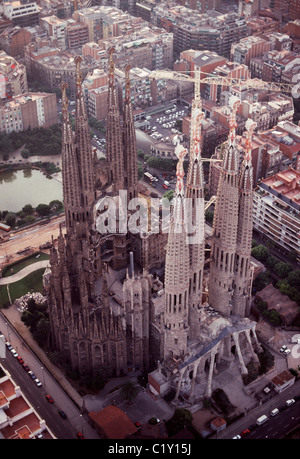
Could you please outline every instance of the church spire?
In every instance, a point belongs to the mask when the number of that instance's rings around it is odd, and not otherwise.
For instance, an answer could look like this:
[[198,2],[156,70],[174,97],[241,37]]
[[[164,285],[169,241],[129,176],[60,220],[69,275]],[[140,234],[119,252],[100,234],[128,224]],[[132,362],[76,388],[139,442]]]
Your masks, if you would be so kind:
[[128,194],[128,200],[138,197],[138,177],[136,136],[134,124],[131,96],[130,71],[131,67],[128,64],[125,69],[125,96],[123,108],[123,134],[124,156],[124,164],[126,173],[125,184]]
[[239,103],[235,98],[231,100],[232,111],[229,122],[230,126],[230,131],[227,144],[225,150],[225,156],[219,180],[214,216],[209,286],[209,302],[211,306],[225,315],[230,315],[232,312],[232,299],[234,283],[234,266],[237,238],[238,214],[239,197],[238,190],[238,155],[235,143],[236,113]]
[[86,109],[86,105],[82,88],[82,76],[80,66],[83,59],[79,56],[75,57],[76,69],[76,115],[75,138],[81,186],[81,201],[82,206],[85,210],[85,217],[87,220],[91,218],[91,210],[95,197],[95,181],[94,172],[93,155],[90,137],[90,133]]
[[204,115],[202,111],[202,102],[200,96],[200,91],[195,89],[195,96],[192,104],[191,123],[190,149],[186,191],[189,230],[188,231],[189,241],[190,268],[189,303],[189,313],[190,339],[196,339],[199,330],[198,311],[198,307],[202,301],[202,290],[205,255],[204,230],[205,221],[204,208],[204,185],[203,164],[201,155],[202,143],[202,137],[201,132]]
[[108,107],[106,129],[106,154],[107,160],[110,166],[111,181],[116,192],[124,188],[124,163],[123,152],[122,133],[120,119],[120,115],[117,91],[116,89],[114,75],[115,65],[113,60],[114,48],[109,49],[109,73],[108,78],[109,82],[108,93]]
[[237,235],[237,243],[235,265],[235,288],[233,296],[233,313],[242,317],[249,315],[250,311],[251,292],[250,289],[251,284],[250,267],[250,262],[252,242],[253,220],[253,170],[251,162],[252,138],[253,131],[257,124],[249,118],[246,123],[247,135],[246,133],[245,153],[242,165],[239,180],[239,205]]
[[175,152],[178,158],[177,171],[177,181],[171,217],[168,239],[166,258],[165,277],[165,326],[164,349],[164,359],[178,356],[184,356],[187,348],[188,328],[188,299],[189,277],[189,255],[187,241],[187,235],[185,229],[184,198],[184,186],[183,179],[184,175],[183,166],[183,161],[186,154],[186,150],[181,145],[177,145]]
[[62,131],[62,174],[63,196],[66,218],[66,224],[67,232],[74,226],[76,221],[78,221],[78,215],[81,211],[81,204],[80,181],[73,132],[69,118],[68,107],[68,99],[66,94],[67,84],[63,83],[61,86],[62,94],[62,114],[63,118]]

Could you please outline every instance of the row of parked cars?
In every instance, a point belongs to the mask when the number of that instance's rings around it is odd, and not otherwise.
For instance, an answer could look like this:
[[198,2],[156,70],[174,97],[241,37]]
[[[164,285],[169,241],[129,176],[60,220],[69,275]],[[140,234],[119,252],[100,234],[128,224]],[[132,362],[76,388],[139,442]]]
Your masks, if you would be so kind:
[[[249,428],[244,430],[239,434],[234,436],[233,439],[240,439],[244,437],[248,434],[255,428],[263,424],[268,421],[269,417],[266,415],[262,415],[256,420],[256,424],[255,424]],[[273,417],[277,415],[280,411],[278,408],[275,408],[271,410],[269,414]],[[290,399],[286,400],[285,405],[286,407],[291,406],[294,402],[295,404],[295,399]]]
[[11,344],[8,342],[6,342],[7,349],[9,350],[16,359],[21,366],[22,364],[22,367],[29,375],[34,381],[37,386],[39,387],[43,386],[42,385],[40,381],[36,376],[30,369],[29,367],[24,361],[22,357],[18,355],[18,354]]
[[[38,379],[34,373],[24,361],[22,357],[18,355],[16,351],[10,343],[10,342],[6,341],[6,344],[7,348],[12,354],[16,359],[21,366],[22,364],[22,367],[28,374],[38,387],[42,387],[42,384],[39,379]],[[48,393],[45,397],[49,404],[54,404],[54,400]],[[63,410],[59,409],[58,412],[60,416],[64,419],[68,419],[66,414]],[[76,434],[78,439],[84,439],[84,437],[82,433],[79,432]],[[37,438],[43,438],[42,434]]]

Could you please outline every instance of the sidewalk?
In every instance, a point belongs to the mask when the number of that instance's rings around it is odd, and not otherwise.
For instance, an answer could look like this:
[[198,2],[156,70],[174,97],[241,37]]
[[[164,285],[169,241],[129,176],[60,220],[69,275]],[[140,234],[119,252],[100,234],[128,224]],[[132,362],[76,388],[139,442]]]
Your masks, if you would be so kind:
[[27,266],[15,274],[7,277],[0,278],[0,286],[14,283],[22,279],[31,273],[35,271],[40,269],[45,268],[49,265],[49,260],[43,260],[32,264]]
[[20,313],[14,304],[11,308],[1,310],[2,314],[15,329],[31,350],[56,380],[73,401],[79,408],[82,408],[82,399],[78,393],[67,380],[62,372],[54,365],[50,361],[45,353],[38,345],[32,337],[30,331],[20,319]]

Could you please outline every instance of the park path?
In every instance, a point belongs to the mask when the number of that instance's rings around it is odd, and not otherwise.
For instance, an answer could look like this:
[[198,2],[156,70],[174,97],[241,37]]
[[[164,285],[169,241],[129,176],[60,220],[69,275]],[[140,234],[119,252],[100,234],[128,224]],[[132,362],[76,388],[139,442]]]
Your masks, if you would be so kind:
[[40,269],[45,268],[50,264],[49,260],[45,260],[37,262],[27,266],[21,270],[17,273],[13,275],[6,277],[0,279],[0,286],[3,285],[11,284],[18,281],[22,279],[31,273],[35,271]]

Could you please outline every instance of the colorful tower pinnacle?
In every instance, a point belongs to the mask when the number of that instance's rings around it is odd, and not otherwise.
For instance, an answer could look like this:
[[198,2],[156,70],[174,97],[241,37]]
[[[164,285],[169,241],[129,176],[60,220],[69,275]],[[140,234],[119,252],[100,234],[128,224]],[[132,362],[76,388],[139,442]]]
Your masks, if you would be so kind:
[[66,94],[67,84],[63,83],[61,86],[62,94],[62,114],[63,118],[62,131],[62,172],[63,194],[66,218],[66,226],[67,232],[72,228],[74,228],[77,222],[81,220],[81,198],[80,181],[73,132],[69,118],[68,107],[68,100]]
[[251,141],[253,131],[257,124],[248,118],[246,123],[247,135],[246,134],[245,154],[241,169],[239,180],[239,210],[237,236],[237,242],[235,266],[235,288],[233,296],[233,313],[243,317],[249,314],[250,310],[251,288],[251,280],[250,263],[252,240],[253,216],[252,217],[253,207],[253,171],[251,159],[251,155],[252,145]]
[[81,204],[85,214],[85,220],[90,221],[92,217],[92,208],[95,198],[95,183],[93,157],[92,148],[90,138],[90,131],[87,118],[86,107],[82,87],[82,77],[80,69],[80,66],[82,59],[79,55],[75,58],[76,68],[76,114],[75,137],[79,172],[81,187]]
[[184,174],[183,165],[183,161],[186,154],[186,150],[181,145],[177,145],[175,152],[178,158],[177,171],[176,170],[177,181],[171,217],[166,256],[165,275],[165,322],[164,345],[164,359],[182,356],[186,353],[189,327],[188,326],[188,300],[189,278],[189,256],[185,226],[184,184],[183,180]]
[[196,90],[195,97],[192,104],[191,125],[191,133],[189,167],[188,171],[187,180],[186,192],[188,211],[188,221],[190,230],[188,230],[189,240],[190,270],[189,299],[189,313],[190,339],[196,339],[199,332],[198,309],[202,302],[202,293],[203,275],[205,256],[204,227],[205,223],[204,208],[204,188],[203,165],[201,155],[201,144],[202,140],[201,131],[201,124],[204,117],[202,110],[202,102]]
[[123,108],[123,134],[124,156],[124,166],[126,174],[125,177],[125,187],[128,193],[128,200],[138,197],[138,178],[136,136],[134,124],[130,88],[130,65],[127,65],[125,69],[125,98]]
[[114,73],[115,66],[113,60],[114,47],[109,50],[109,73],[108,80],[109,78],[108,99],[108,108],[106,130],[106,154],[107,160],[110,166],[111,174],[111,180],[113,185],[114,191],[118,192],[120,190],[124,189],[124,157],[121,125],[117,91],[115,86]]
[[213,231],[211,257],[209,291],[209,302],[211,306],[225,315],[230,315],[232,312],[232,297],[234,285],[234,269],[236,245],[238,217],[238,153],[235,146],[236,113],[238,106],[238,102],[234,98],[231,102],[233,110],[230,119],[230,131],[226,148],[224,160],[219,180],[213,226]]

